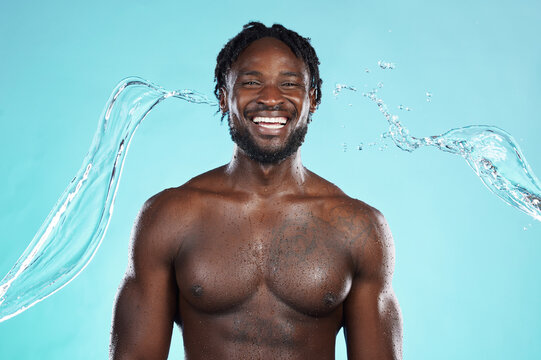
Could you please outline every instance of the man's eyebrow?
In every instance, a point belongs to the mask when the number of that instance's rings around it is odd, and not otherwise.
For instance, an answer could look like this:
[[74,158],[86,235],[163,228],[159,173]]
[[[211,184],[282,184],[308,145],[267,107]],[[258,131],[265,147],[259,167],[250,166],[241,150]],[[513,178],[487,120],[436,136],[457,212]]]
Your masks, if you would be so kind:
[[280,75],[285,76],[290,76],[294,77],[303,78],[302,74],[301,74],[297,72],[285,71],[287,72],[281,72]]
[[252,75],[256,76],[260,76],[263,74],[257,71],[253,70],[251,71],[240,71],[239,74],[241,76]]
[[[244,71],[240,70],[242,71],[239,71],[239,76],[262,76],[262,73],[258,71],[254,70],[250,70]],[[303,75],[297,72],[291,71],[284,71],[279,73],[282,76],[288,76],[297,77],[302,79]]]

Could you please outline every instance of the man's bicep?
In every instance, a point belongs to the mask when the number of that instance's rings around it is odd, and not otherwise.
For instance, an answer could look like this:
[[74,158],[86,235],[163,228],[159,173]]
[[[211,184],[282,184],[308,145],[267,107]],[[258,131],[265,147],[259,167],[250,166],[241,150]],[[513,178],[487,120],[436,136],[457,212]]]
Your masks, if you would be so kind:
[[115,305],[111,339],[111,358],[116,359],[166,359],[169,349],[173,324],[176,308],[176,283],[171,258],[171,250],[168,246],[166,226],[160,226],[161,220],[156,218],[156,211],[146,204],[136,222],[132,237],[132,246],[128,268],[117,297]]
[[356,255],[357,270],[350,292],[344,304],[344,326],[349,359],[402,359],[402,328],[400,311],[397,300],[392,287],[392,279],[394,268],[394,247],[392,237],[385,220],[380,213],[374,210],[370,220],[371,226],[371,231],[363,231],[368,237],[361,242],[364,244]]
[[344,317],[344,326],[349,360],[368,359],[401,359],[401,318],[398,303],[392,288],[383,289],[377,284],[361,284],[353,288],[345,306]]

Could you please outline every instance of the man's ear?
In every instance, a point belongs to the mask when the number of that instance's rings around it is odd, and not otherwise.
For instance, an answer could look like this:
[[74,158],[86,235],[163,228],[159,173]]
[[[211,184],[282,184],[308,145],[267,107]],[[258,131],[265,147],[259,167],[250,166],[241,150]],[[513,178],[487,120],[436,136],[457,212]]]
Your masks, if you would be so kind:
[[226,114],[228,112],[227,97],[227,92],[225,88],[226,87],[221,87],[219,91],[219,104],[222,114]]
[[316,99],[317,89],[315,88],[310,88],[309,92],[310,106],[310,110],[309,108],[310,113],[314,113],[317,109],[317,103]]

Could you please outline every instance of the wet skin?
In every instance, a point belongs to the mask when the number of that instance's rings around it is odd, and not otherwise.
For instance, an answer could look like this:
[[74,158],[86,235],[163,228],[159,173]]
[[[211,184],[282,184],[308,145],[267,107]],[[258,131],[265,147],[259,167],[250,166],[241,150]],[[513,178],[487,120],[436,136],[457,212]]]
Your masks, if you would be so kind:
[[[129,266],[116,301],[111,341],[111,359],[167,359],[174,321],[182,327],[186,359],[334,359],[336,333],[344,326],[349,359],[401,359],[401,316],[391,284],[394,264],[394,246],[385,219],[378,211],[362,202],[349,197],[334,185],[308,170],[301,164],[300,150],[276,164],[263,164],[254,160],[237,145],[230,163],[201,175],[177,188],[165,190],[147,201],[140,212],[133,233]],[[262,151],[280,150],[295,130],[306,125],[309,112],[316,111],[314,90],[310,88],[307,68],[284,43],[272,38],[264,38],[254,42],[242,52],[229,73],[226,88],[222,89],[220,107],[229,112],[231,125],[251,138]],[[286,117],[288,122],[281,128],[267,128],[252,121],[254,117]]]

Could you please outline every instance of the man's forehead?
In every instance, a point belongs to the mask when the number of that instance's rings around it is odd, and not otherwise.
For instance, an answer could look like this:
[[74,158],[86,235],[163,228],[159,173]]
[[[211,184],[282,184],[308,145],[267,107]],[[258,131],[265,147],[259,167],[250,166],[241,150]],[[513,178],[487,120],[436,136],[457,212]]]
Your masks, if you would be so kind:
[[243,50],[232,64],[228,73],[235,72],[236,75],[262,75],[260,67],[277,67],[280,71],[280,75],[299,77],[304,78],[309,74],[308,67],[302,58],[297,57],[290,47],[285,43],[278,39],[270,37],[266,37],[254,41]]

